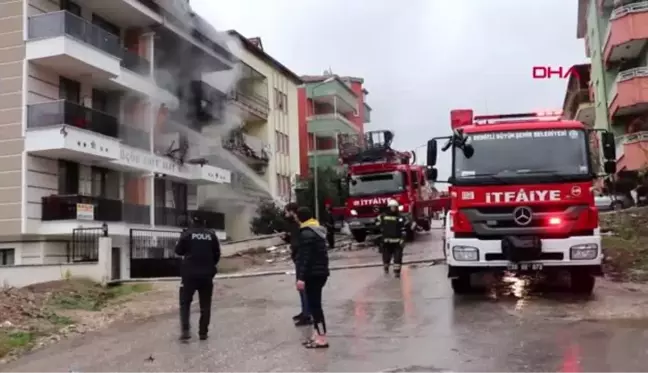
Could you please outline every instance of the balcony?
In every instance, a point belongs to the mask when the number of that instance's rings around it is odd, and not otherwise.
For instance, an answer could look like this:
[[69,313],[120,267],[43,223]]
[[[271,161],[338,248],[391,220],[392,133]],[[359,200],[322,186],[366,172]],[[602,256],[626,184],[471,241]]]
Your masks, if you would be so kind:
[[218,230],[225,230],[225,215],[217,212],[204,210],[193,210],[195,211],[190,211],[190,215],[196,216],[200,219],[204,220],[207,228]]
[[337,79],[327,83],[312,83],[306,86],[308,98],[312,99],[315,103],[322,104],[327,104],[333,107],[335,111],[346,114],[353,113],[357,110],[357,97],[349,87]]
[[122,202],[118,200],[112,200],[99,197],[76,195],[52,195],[47,197],[42,197],[42,208],[41,221],[47,221],[70,220],[88,220],[93,221],[116,222],[122,221]]
[[588,126],[593,127],[595,119],[595,107],[593,103],[589,102],[583,102],[578,105],[574,118],[574,119],[583,123]]
[[50,102],[28,105],[27,110],[27,128],[25,144],[26,151],[46,157],[65,159],[78,162],[116,160],[120,155],[120,142],[117,138],[119,125],[116,118],[104,113],[66,101],[61,100]]
[[619,162],[618,169],[630,171],[640,170],[648,164],[648,131],[643,131],[625,135],[620,142],[623,146],[622,157],[617,156]]
[[26,59],[35,63],[42,65],[70,78],[80,78],[84,76],[91,76],[95,79],[102,80],[118,77],[121,69],[120,64],[122,53],[119,38],[115,35],[109,33],[84,19],[66,11],[54,12],[30,16],[28,20],[28,40],[26,44]]
[[611,89],[609,96],[610,101],[609,110],[611,117],[642,113],[648,110],[648,67],[640,67],[623,71],[618,74],[616,80]]
[[329,113],[325,114],[319,114],[307,118],[308,124],[308,132],[321,134],[328,133],[334,133],[351,134],[359,132],[355,124],[342,115],[337,113]]
[[370,123],[371,121],[371,113],[372,109],[368,104],[364,103],[364,119],[363,123]]
[[246,122],[256,122],[267,121],[270,109],[268,98],[252,92],[246,92],[242,90],[234,90],[229,95],[229,101],[235,104],[238,109],[242,112]]
[[639,57],[641,53],[648,41],[648,1],[642,1],[615,8],[611,13],[609,26],[604,48],[604,59],[608,62],[618,62]]
[[151,138],[148,132],[141,130],[129,125],[121,124],[119,126],[119,137],[122,141],[123,144],[131,146],[140,149],[148,151],[152,148],[150,148]]
[[312,168],[316,167],[321,168],[326,168],[330,167],[333,168],[341,166],[339,159],[339,151],[337,148],[324,150],[309,151],[308,155],[309,161],[309,167]]
[[268,150],[268,146],[265,142],[258,138],[251,136],[240,131],[234,131],[223,143],[223,147],[233,153],[249,166],[253,168],[258,172],[264,172],[269,162],[270,158]]
[[139,56],[138,54],[127,49],[124,48],[121,63],[121,67],[122,67],[143,76],[150,76],[151,72],[151,64],[148,60],[143,57]]
[[201,122],[208,122],[222,120],[224,108],[227,98],[226,94],[208,84],[202,81],[193,81],[191,84],[191,88],[192,92],[191,97],[192,112],[196,112],[196,117]]

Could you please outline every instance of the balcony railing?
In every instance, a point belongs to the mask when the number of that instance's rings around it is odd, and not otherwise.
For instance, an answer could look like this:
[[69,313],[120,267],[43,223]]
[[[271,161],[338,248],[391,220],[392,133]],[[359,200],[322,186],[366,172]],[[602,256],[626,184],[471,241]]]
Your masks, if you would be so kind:
[[225,216],[224,214],[212,211],[200,210],[189,211],[192,216],[196,216],[204,221],[207,228],[219,230],[225,230]]
[[88,44],[118,58],[122,57],[122,49],[120,45],[119,37],[110,33],[86,20],[67,11],[59,11],[30,16],[28,22],[28,40],[57,37],[66,35]]
[[122,141],[122,143],[130,146],[144,150],[150,150],[150,143],[151,139],[149,133],[125,124],[119,124],[119,137]]
[[644,12],[648,11],[648,1],[639,2],[633,3],[616,8],[611,12],[610,21],[632,13]]
[[117,118],[102,112],[67,101],[63,100],[34,104],[28,106],[27,115],[27,128],[32,129],[60,125],[67,125],[88,130],[111,137],[118,138],[119,130],[119,126]]
[[123,214],[123,221],[128,223],[148,225],[151,223],[150,217],[151,213],[150,205],[143,205],[124,203],[122,208]]
[[236,130],[232,135],[223,142],[223,147],[226,149],[244,156],[250,159],[265,163],[269,162],[270,158],[267,149],[267,144],[262,140]]
[[151,65],[149,61],[143,57],[138,55],[138,54],[127,49],[124,49],[121,64],[121,66],[140,75],[149,76],[151,71]]
[[168,207],[161,207],[155,206],[155,224],[157,225],[179,227],[187,227],[189,222],[188,215],[188,211],[183,209],[174,208]]
[[270,110],[268,98],[259,95],[251,92],[245,92],[241,90],[236,90],[229,93],[229,98],[240,103],[251,111],[256,115],[262,118],[267,118]]
[[642,66],[621,71],[618,73],[614,84],[611,85],[608,96],[612,100],[616,96],[618,83],[632,79],[644,77],[648,77],[648,67]]
[[44,221],[69,220],[76,220],[79,218],[78,213],[78,204],[93,205],[93,221],[115,222],[122,221],[122,202],[118,200],[113,200],[99,197],[76,195],[52,195],[47,197],[42,197],[42,215],[41,219]]

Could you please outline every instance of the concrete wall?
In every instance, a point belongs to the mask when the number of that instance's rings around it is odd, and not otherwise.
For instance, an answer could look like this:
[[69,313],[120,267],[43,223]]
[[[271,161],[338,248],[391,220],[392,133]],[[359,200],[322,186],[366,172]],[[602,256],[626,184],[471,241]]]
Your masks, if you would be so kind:
[[24,142],[22,135],[23,101],[24,91],[25,47],[23,42],[24,30],[24,14],[25,8],[22,0],[0,0],[0,147],[0,234],[5,235],[11,235],[20,234],[22,230],[23,172],[22,173]]

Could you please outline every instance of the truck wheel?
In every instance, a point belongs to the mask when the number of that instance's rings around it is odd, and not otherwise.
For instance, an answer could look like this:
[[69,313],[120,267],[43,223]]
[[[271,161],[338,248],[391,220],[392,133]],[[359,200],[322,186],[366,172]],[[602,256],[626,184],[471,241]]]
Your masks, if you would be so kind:
[[467,294],[471,293],[473,290],[471,282],[471,278],[469,274],[455,278],[451,279],[451,285],[454,293],[458,295]]
[[353,230],[351,233],[356,242],[361,243],[365,241],[366,240],[367,232],[363,230]]
[[570,289],[574,294],[585,295],[591,295],[593,291],[595,285],[596,279],[593,275],[586,271],[575,270],[570,273]]

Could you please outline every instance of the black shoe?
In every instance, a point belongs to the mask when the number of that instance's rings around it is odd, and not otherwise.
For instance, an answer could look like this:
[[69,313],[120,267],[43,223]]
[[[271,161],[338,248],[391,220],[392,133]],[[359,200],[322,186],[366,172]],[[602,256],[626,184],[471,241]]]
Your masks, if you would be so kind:
[[292,320],[295,322],[303,318],[303,313],[299,313],[301,314],[298,314],[292,317]]
[[309,317],[302,317],[302,318],[296,321],[294,325],[298,327],[303,326],[313,325],[312,319]]
[[199,339],[202,341],[204,341],[208,339],[208,334],[206,333],[202,334],[199,334]]
[[189,331],[183,331],[180,336],[179,339],[181,341],[187,341],[191,339],[191,335],[190,335]]
[[389,274],[389,268],[390,267],[386,266],[382,269],[384,269],[384,273],[387,274]]
[[394,272],[395,278],[400,278],[401,276],[401,274],[399,270],[398,272]]

